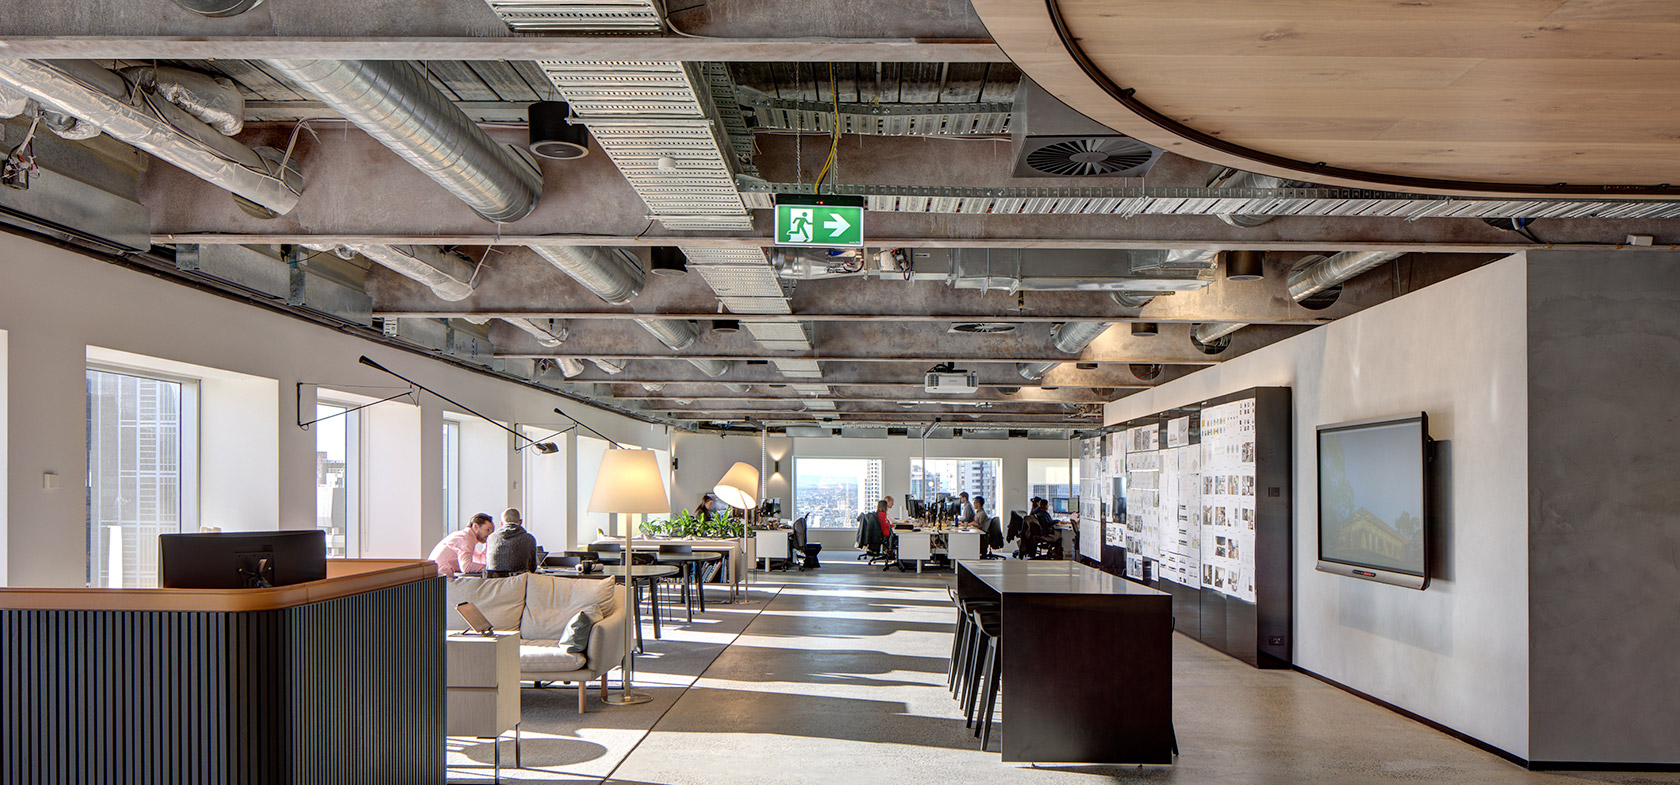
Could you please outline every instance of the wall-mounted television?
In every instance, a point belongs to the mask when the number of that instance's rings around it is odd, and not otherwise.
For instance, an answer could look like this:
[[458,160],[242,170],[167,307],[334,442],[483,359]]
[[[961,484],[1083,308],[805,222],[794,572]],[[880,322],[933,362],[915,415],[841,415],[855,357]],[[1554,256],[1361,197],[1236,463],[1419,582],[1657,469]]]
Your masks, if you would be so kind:
[[1317,435],[1319,571],[1424,590],[1429,582],[1428,464],[1429,442],[1426,412],[1413,415],[1318,426]]

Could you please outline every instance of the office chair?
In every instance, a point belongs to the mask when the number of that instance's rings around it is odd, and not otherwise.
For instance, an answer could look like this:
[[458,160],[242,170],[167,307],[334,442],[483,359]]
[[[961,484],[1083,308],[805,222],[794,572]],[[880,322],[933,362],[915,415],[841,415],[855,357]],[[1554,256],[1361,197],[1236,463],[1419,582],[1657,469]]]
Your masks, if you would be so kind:
[[822,544],[808,543],[807,516],[801,516],[793,522],[793,546],[792,553],[798,558],[798,568],[801,572],[809,568],[820,568],[820,563],[817,557],[822,548]]

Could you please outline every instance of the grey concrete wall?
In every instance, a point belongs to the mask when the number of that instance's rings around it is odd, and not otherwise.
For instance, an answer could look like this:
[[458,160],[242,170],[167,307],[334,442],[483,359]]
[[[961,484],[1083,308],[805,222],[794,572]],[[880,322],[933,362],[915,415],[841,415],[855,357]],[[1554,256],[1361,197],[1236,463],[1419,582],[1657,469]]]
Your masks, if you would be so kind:
[[1541,761],[1680,763],[1680,458],[1680,254],[1605,252],[1531,252],[1528,289],[1529,503],[1530,697],[1531,759]]
[[[1524,260],[1509,258],[1430,286],[1317,329],[1106,405],[1105,421],[1112,423],[1256,386],[1279,385],[1293,387],[1295,442],[1295,662],[1300,666],[1519,756],[1529,756],[1528,519],[1528,434]],[[1432,436],[1449,444],[1444,493],[1449,515],[1439,524],[1433,583],[1422,592],[1316,572],[1316,427],[1323,424],[1427,410]],[[1268,279],[1255,286],[1282,286]]]

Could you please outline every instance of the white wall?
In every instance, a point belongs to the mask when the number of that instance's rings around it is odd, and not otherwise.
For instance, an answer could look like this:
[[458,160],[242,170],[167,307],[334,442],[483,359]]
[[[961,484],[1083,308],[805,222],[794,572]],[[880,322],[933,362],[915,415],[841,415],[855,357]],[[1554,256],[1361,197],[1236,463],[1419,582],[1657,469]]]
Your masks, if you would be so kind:
[[[279,396],[274,424],[277,471],[255,475],[273,478],[280,528],[315,527],[315,436],[297,427],[294,390],[299,382],[343,387],[402,384],[356,361],[362,354],[505,422],[561,428],[570,422],[552,411],[557,405],[619,441],[663,447],[668,438],[664,429],[574,403],[527,386],[506,382],[406,351],[390,348],[282,314],[211,294],[23,238],[0,236],[0,330],[7,330],[6,519],[30,524],[6,527],[7,585],[80,586],[85,582],[85,385],[86,347],[98,346],[274,380]],[[390,514],[387,523],[408,530],[387,541],[411,551],[402,555],[423,557],[432,543],[423,541],[442,524]],[[437,513],[441,505],[441,457],[415,457],[413,471],[436,469],[416,482]],[[40,476],[50,470],[64,478],[58,491],[43,491]],[[440,433],[415,435],[410,450],[438,444]],[[441,408],[428,401],[429,424],[441,430]],[[243,428],[265,429],[266,423],[246,423]]]
[[[1295,449],[1295,664],[1522,757],[1528,757],[1528,535],[1526,269],[1521,257],[1513,257],[1453,278],[1186,377],[1107,404],[1104,421],[1112,423],[1256,386],[1293,387]],[[1316,426],[1333,422],[1427,410],[1432,437],[1448,441],[1446,546],[1430,588],[1420,592],[1316,572]]]
[[7,437],[9,417],[5,415],[9,410],[7,403],[7,372],[9,365],[7,360],[8,332],[0,329],[0,586],[8,585],[7,578],[10,559],[8,544],[10,539],[8,525],[8,488],[10,483],[6,481],[9,476],[7,471],[9,448]]
[[506,431],[469,415],[451,415],[460,425],[459,488],[460,510],[445,510],[445,515],[454,517],[447,521],[452,530],[462,528],[471,514],[483,512],[497,519],[504,508],[516,505],[510,501],[509,454],[514,448],[514,437]]

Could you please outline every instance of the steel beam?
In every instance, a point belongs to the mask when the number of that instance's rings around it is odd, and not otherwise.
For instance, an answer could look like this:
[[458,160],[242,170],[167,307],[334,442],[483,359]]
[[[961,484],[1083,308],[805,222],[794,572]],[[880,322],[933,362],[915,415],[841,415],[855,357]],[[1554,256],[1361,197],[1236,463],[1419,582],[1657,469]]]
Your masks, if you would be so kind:
[[[231,204],[223,191],[167,165],[156,163],[143,174],[140,200],[151,209],[153,238],[163,243],[312,244],[349,243],[525,246],[534,243],[617,246],[681,245],[691,247],[756,248],[771,244],[768,211],[757,211],[754,230],[730,234],[669,232],[649,223],[646,206],[605,155],[543,164],[544,192],[536,212],[519,222],[497,226],[484,220],[378,143],[336,121],[299,136],[293,152],[306,173],[306,188],[294,212],[270,221],[248,216]],[[1498,253],[1544,247],[1475,220],[1281,217],[1253,229],[1234,228],[1206,216],[961,215],[873,213],[867,217],[868,235],[877,247],[1248,249],[1273,251],[1380,250]],[[1008,155],[975,155],[968,141],[912,139],[932,147],[883,148],[898,168],[842,157],[842,173],[847,182],[1010,183]],[[1544,220],[1533,229],[1550,244],[1615,242],[1630,234],[1654,235],[1661,244],[1680,240],[1670,221]],[[255,125],[239,138],[247,144],[287,148],[294,125]],[[498,141],[519,142],[520,129],[494,129]],[[866,141],[905,140],[891,137],[855,137]],[[801,159],[801,172],[821,162]],[[1188,177],[1167,169],[1160,178]]]
[[762,0],[712,0],[696,9],[678,10],[670,18],[675,31],[661,35],[590,34],[576,35],[517,35],[481,0],[292,0],[268,2],[235,17],[209,18],[188,12],[168,0],[2,0],[0,18],[6,20],[6,36],[0,39],[0,56],[16,58],[175,59],[244,59],[299,58],[399,60],[646,60],[654,50],[663,60],[793,62],[1008,62],[968,4],[928,0],[801,0],[796,9]]
[[995,387],[984,387],[975,393],[958,396],[928,394],[918,385],[834,385],[830,395],[804,396],[787,389],[770,388],[761,384],[752,386],[744,393],[727,393],[718,386],[686,385],[668,385],[657,392],[648,392],[638,385],[612,384],[613,399],[660,401],[681,399],[723,404],[734,402],[767,403],[801,403],[811,400],[866,402],[928,401],[945,399],[989,403],[997,405],[1070,404],[1102,404],[1113,400],[1112,390],[1101,388],[1060,388],[1049,391],[1030,386],[1011,394],[1002,393]]
[[935,326],[901,323],[870,324],[868,329],[816,325],[812,331],[813,353],[776,352],[764,349],[745,332],[726,335],[704,330],[695,345],[680,353],[673,353],[650,336],[609,324],[582,322],[573,325],[570,337],[560,347],[546,348],[525,332],[493,322],[490,335],[499,357],[568,358],[612,357],[632,360],[689,359],[749,360],[783,358],[807,358],[821,361],[826,369],[837,363],[911,363],[931,365],[942,363],[1082,362],[1204,365],[1216,363],[1300,332],[1303,327],[1275,325],[1255,326],[1233,335],[1230,349],[1218,355],[1203,354],[1191,345],[1189,324],[1163,325],[1159,336],[1140,338],[1122,329],[1110,329],[1079,356],[1063,354],[1050,347],[1048,328],[1041,326],[1004,335],[950,335]]
[[[622,373],[612,376],[589,365],[583,374],[567,381],[615,385],[651,384],[690,385],[693,389],[717,391],[724,383],[749,385],[811,383],[830,385],[832,389],[843,389],[848,385],[891,385],[914,389],[921,388],[927,367],[910,364],[871,363],[851,364],[826,363],[821,380],[788,379],[772,365],[735,364],[726,378],[708,378],[687,363],[676,363],[662,359],[630,362]],[[1052,387],[1091,388],[1114,390],[1155,386],[1198,370],[1201,366],[1163,366],[1161,375],[1148,381],[1141,380],[1125,365],[1105,364],[1093,369],[1080,369],[1071,363],[1064,363],[1046,374],[1041,384]],[[1012,364],[986,363],[973,365],[980,388],[1012,388],[1031,389],[1032,385],[1017,375]]]
[[[1429,255],[1405,258],[1380,267],[1347,283],[1337,302],[1322,311],[1304,308],[1289,297],[1282,282],[1298,254],[1284,254],[1266,260],[1264,281],[1230,282],[1220,277],[1203,290],[1160,297],[1142,309],[1122,307],[1103,292],[1021,292],[1018,300],[1003,292],[952,289],[945,283],[859,277],[798,282],[789,300],[793,314],[754,316],[755,320],[779,322],[856,323],[895,321],[947,325],[959,322],[1002,322],[1025,325],[1073,321],[1236,322],[1251,324],[1314,324],[1341,318],[1411,290],[1466,271],[1498,257],[1494,255]],[[588,321],[635,319],[700,320],[716,318],[716,298],[696,275],[676,277],[651,276],[642,295],[625,307],[610,307],[523,249],[491,255],[477,279],[477,295],[461,303],[442,303],[428,290],[403,277],[371,270],[366,287],[376,303],[376,316],[391,318],[549,318]]]

